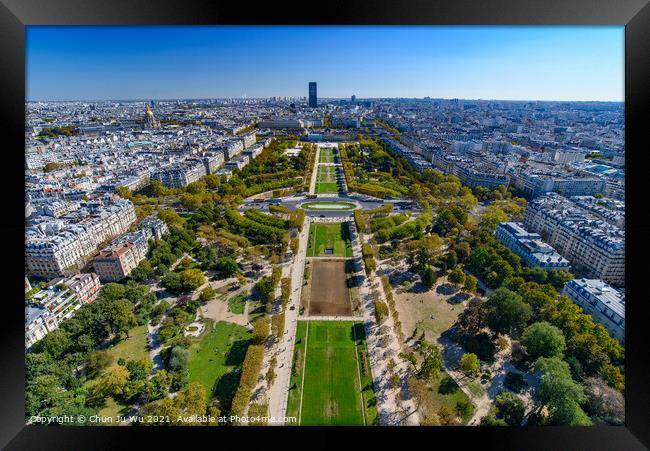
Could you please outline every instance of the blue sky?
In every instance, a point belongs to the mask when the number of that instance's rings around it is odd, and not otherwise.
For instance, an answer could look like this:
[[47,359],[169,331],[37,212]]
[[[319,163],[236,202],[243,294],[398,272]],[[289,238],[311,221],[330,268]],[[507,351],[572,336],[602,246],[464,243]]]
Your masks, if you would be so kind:
[[318,81],[318,97],[417,97],[522,100],[591,100],[624,101],[624,27],[490,27],[392,26],[370,27],[351,26],[287,27],[270,26],[154,27],[49,27],[29,26],[26,38],[27,100],[57,100],[150,99],[289,96],[306,96],[308,81]]

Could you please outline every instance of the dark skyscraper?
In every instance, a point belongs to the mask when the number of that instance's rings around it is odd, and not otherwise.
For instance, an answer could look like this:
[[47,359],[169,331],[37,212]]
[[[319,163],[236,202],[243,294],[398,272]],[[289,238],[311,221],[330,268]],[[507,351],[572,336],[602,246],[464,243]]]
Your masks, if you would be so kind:
[[313,107],[313,108],[317,107],[317,83],[315,82],[309,82],[309,107]]

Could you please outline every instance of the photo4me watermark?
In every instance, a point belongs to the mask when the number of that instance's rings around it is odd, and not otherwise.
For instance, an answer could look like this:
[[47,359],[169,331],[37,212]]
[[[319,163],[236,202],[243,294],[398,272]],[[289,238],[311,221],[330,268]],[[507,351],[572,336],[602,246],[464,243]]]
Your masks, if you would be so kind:
[[93,415],[89,416],[81,415],[63,415],[59,416],[32,416],[27,423],[29,425],[53,425],[76,424],[80,425],[87,424],[117,424],[140,423],[144,424],[161,423],[212,424],[224,424],[228,423],[257,425],[258,424],[297,424],[297,418],[292,416],[274,417],[276,416],[248,416],[226,415],[222,416],[204,415],[179,416],[175,417],[150,415],[144,416],[137,415],[121,416],[107,416]]

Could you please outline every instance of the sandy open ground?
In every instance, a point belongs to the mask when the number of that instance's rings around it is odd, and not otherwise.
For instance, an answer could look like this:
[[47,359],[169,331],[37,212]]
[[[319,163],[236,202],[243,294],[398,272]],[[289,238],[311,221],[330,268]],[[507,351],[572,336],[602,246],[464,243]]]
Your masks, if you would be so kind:
[[309,307],[309,315],[351,315],[351,308],[345,268],[345,260],[333,260],[313,259],[311,264],[312,268],[312,276],[311,291]]
[[396,305],[402,325],[402,331],[406,337],[410,337],[417,327],[419,335],[424,330],[427,340],[434,341],[457,320],[458,316],[465,308],[467,301],[456,304],[448,303],[449,299],[453,298],[454,294],[443,294],[439,287],[446,284],[446,277],[442,277],[429,291],[418,292],[419,285],[415,285],[413,291],[406,291],[401,287],[393,287]]

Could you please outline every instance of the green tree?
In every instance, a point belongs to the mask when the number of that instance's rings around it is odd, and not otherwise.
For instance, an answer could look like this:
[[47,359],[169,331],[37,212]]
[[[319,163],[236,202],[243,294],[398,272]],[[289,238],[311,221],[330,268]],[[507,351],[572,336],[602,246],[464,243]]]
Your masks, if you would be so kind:
[[151,277],[153,273],[153,269],[149,260],[145,259],[140,262],[137,267],[132,270],[130,277],[139,282],[143,282],[147,280]]
[[165,222],[169,227],[181,227],[185,224],[185,220],[178,215],[174,209],[168,208],[162,208],[158,213],[158,218]]
[[522,334],[521,341],[530,357],[534,360],[540,357],[561,357],[566,349],[566,345],[564,336],[561,330],[547,322],[537,322],[527,327]]
[[133,196],[129,188],[125,186],[121,186],[116,188],[116,194],[121,197],[125,199],[131,199]]
[[166,397],[169,391],[172,382],[173,376],[165,370],[160,370],[153,376],[147,385],[146,390],[148,396],[150,400],[154,400]]
[[428,248],[424,247],[419,247],[415,253],[407,256],[407,262],[409,265],[409,271],[420,274],[430,265],[432,257],[431,252]]
[[479,225],[481,228],[493,232],[496,228],[496,224],[503,222],[507,222],[509,219],[508,215],[500,208],[494,205],[489,205],[480,219]]
[[105,369],[112,364],[113,360],[112,356],[106,352],[102,351],[93,351],[88,354],[86,360],[85,372],[88,378],[94,378],[98,375]]
[[258,319],[253,323],[252,342],[253,344],[258,345],[265,343],[268,338],[270,334],[270,318],[267,314]]
[[130,360],[126,362],[126,367],[129,372],[129,380],[143,380],[147,379],[152,369],[152,362],[146,357],[136,360]]
[[479,298],[475,297],[470,300],[466,308],[460,314],[457,322],[460,332],[466,335],[477,335],[483,326],[484,316],[482,309],[483,301]]
[[572,426],[592,425],[590,419],[579,406],[587,400],[583,387],[572,379],[568,364],[557,357],[546,358],[542,357],[535,362],[535,370],[542,373],[539,384],[535,391],[534,397],[539,404],[548,408],[552,424]]
[[525,411],[525,405],[521,399],[515,394],[508,392],[503,392],[495,397],[495,405],[497,409],[497,417],[503,419],[508,425],[515,426],[521,425]]
[[422,341],[420,348],[420,352],[423,358],[423,361],[420,370],[420,375],[424,378],[430,380],[436,380],[439,378],[442,368],[442,355],[438,346]]
[[124,298],[126,289],[125,285],[120,284],[112,282],[103,286],[101,293],[105,299],[113,301]]
[[421,281],[422,285],[428,288],[431,288],[436,283],[437,277],[435,271],[429,266],[427,266],[422,273],[421,277]]
[[129,338],[129,330],[137,324],[136,318],[133,312],[133,305],[128,299],[121,299],[109,303],[105,311],[105,315],[110,329],[113,333],[119,336],[121,333],[125,333],[127,338]]
[[466,353],[459,359],[459,368],[465,375],[470,377],[478,375],[480,372],[480,362],[476,354],[472,353]]
[[610,386],[618,390],[624,390],[625,386],[625,380],[624,376],[619,368],[609,363],[605,363],[600,369],[599,374]]
[[574,276],[571,272],[563,270],[550,270],[548,272],[547,281],[552,284],[556,288],[561,290],[567,282],[574,278]]
[[33,345],[33,350],[36,352],[47,352],[52,358],[57,359],[61,358],[64,353],[67,352],[70,347],[71,343],[68,333],[62,329],[57,329],[47,334],[43,339],[42,339]]
[[216,296],[216,292],[212,287],[208,286],[201,292],[200,299],[203,302],[208,302],[215,298]]
[[448,277],[449,282],[450,282],[456,285],[460,285],[464,284],[465,280],[465,275],[461,268],[455,268],[449,272]]
[[118,396],[122,395],[129,378],[129,373],[128,369],[120,365],[116,365],[109,368],[97,381],[98,390],[105,396]]
[[190,355],[189,351],[180,346],[176,346],[171,349],[169,360],[169,369],[176,371],[181,371],[187,368],[188,362],[189,364]]
[[187,292],[193,291],[205,283],[205,277],[202,271],[197,268],[184,270],[181,274],[181,284],[184,291]]
[[531,317],[532,311],[531,307],[523,301],[521,296],[505,288],[500,288],[492,292],[485,304],[486,320],[487,324],[494,333],[507,334],[515,336],[521,331]]
[[197,181],[191,183],[187,185],[186,190],[187,193],[194,194],[201,194],[205,192],[206,187],[206,183],[203,181]]
[[219,187],[220,183],[220,179],[218,175],[213,174],[209,174],[204,177],[204,180],[206,184],[207,188],[213,189],[217,189]]
[[221,277],[226,278],[234,276],[239,270],[239,266],[236,260],[232,257],[220,257],[216,262],[214,268],[219,272]]
[[480,426],[507,426],[507,423],[502,419],[498,419],[493,415],[487,415],[481,419]]
[[465,291],[472,292],[476,292],[477,288],[477,280],[474,276],[467,274],[465,274],[464,289]]

